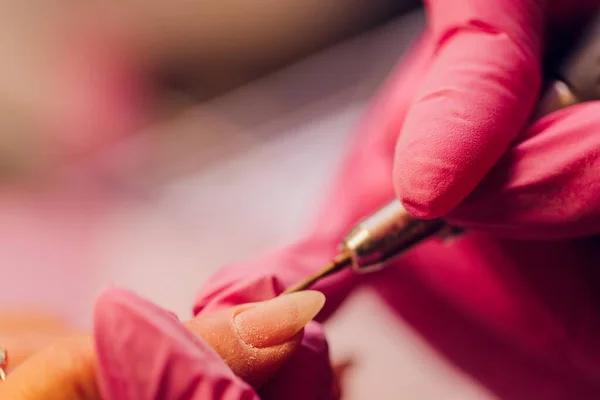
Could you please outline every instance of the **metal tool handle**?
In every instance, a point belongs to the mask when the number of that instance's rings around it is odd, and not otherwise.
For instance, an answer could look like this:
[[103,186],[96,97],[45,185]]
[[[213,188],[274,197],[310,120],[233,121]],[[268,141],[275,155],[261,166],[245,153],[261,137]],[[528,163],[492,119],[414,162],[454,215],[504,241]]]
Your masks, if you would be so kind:
[[376,212],[359,223],[347,236],[343,242],[341,250],[350,253],[352,260],[352,267],[359,272],[368,272],[381,267],[384,262],[410,248],[414,245],[441,231],[445,224],[441,219],[429,220],[422,220],[412,217],[398,200],[394,200]]

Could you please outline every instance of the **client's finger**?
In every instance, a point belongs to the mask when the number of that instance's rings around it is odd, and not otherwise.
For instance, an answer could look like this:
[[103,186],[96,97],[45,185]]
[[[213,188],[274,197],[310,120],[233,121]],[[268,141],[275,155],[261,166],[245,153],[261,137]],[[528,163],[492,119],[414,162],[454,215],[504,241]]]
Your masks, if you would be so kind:
[[41,350],[57,339],[64,337],[72,333],[72,329],[62,320],[54,316],[41,312],[35,312],[20,312],[8,313],[0,315],[0,347],[6,349],[10,355],[8,362],[8,369],[16,367],[27,358]]
[[304,326],[314,318],[324,305],[325,299],[324,295],[315,291],[304,291],[262,302],[243,305],[205,315],[185,323],[190,330],[204,339],[225,361],[235,374],[256,388],[261,387],[296,351],[302,339]]
[[82,337],[64,339],[56,342],[26,360],[10,374],[5,382],[0,382],[0,399],[29,400],[99,400],[94,374],[95,370],[95,354],[93,350],[93,342],[91,336],[80,336]]

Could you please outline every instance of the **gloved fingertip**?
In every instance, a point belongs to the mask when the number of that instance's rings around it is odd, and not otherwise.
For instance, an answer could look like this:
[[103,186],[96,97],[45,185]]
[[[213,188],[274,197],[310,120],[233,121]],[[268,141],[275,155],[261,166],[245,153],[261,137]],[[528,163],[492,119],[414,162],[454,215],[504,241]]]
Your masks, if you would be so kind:
[[416,218],[425,219],[431,219],[438,218],[444,215],[459,201],[454,194],[462,192],[455,186],[452,191],[445,190],[442,180],[444,179],[444,174],[440,174],[415,161],[410,162],[406,162],[401,158],[397,158],[394,167],[394,186],[397,197],[409,214]]
[[109,289],[98,298],[94,314],[94,333],[98,364],[98,382],[103,398],[109,400],[123,400],[128,399],[153,400],[159,392],[170,398],[190,399],[191,386],[205,370],[231,380],[235,378],[216,353],[185,328],[174,315],[127,291],[118,289]]
[[122,319],[128,314],[145,314],[149,316],[155,316],[163,318],[168,318],[174,321],[179,321],[178,317],[173,313],[167,310],[161,308],[147,300],[142,298],[130,291],[119,288],[110,288],[103,291],[97,298],[94,310],[94,321],[98,326],[106,324],[113,324],[123,322]]
[[537,2],[493,2],[478,0],[457,4],[441,1],[428,2],[430,22],[437,45],[434,57],[401,126],[395,151],[393,168],[395,189],[398,197],[410,213],[419,218],[429,219],[444,216],[460,204],[486,175],[526,125],[532,113],[541,86],[540,57],[542,47],[544,8]]
[[272,298],[283,292],[285,288],[281,281],[273,274],[261,274],[247,280],[240,280],[232,279],[232,276],[239,272],[235,267],[222,272],[214,281],[209,282],[208,287],[201,291],[199,295],[195,300],[193,309],[194,315],[211,312],[236,305],[267,300]]
[[[277,372],[277,379],[268,382],[261,390],[261,398],[268,400],[274,400],[283,398],[291,400],[311,399],[332,400],[339,398],[339,392],[331,366],[328,347],[323,326],[312,320],[305,328],[305,332],[302,344],[296,354]],[[302,385],[297,384],[298,380],[302,380]]]
[[302,342],[303,346],[307,347],[315,354],[328,354],[329,348],[326,337],[324,329],[322,325],[313,321],[306,325],[304,337]]

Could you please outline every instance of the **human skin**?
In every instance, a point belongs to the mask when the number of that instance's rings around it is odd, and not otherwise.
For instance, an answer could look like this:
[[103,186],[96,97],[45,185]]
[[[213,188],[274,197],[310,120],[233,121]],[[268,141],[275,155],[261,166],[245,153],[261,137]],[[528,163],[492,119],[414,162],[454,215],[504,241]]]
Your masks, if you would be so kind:
[[13,368],[19,365],[26,359],[41,350],[55,340],[62,338],[73,333],[73,329],[61,319],[46,312],[35,310],[22,310],[0,315],[0,345],[7,350],[10,355],[8,368]]
[[[235,374],[256,389],[260,388],[296,351],[302,339],[304,325],[316,315],[324,304],[324,296],[318,292],[310,291],[291,296],[286,296],[273,301],[241,305],[188,321],[182,324],[217,352]],[[99,400],[105,398],[103,394],[112,393],[110,389],[101,390],[103,385],[98,379],[108,381],[112,378],[98,363],[107,363],[110,372],[112,355],[103,355],[98,359],[98,349],[104,348],[103,340],[89,335],[79,335],[59,339],[21,362],[22,356],[11,361],[14,370],[6,381],[0,385],[0,398],[8,398],[16,400],[34,400],[38,399],[53,400]],[[38,316],[31,316],[29,326],[42,329],[51,336],[56,332],[54,326],[63,326],[48,319],[42,322]],[[115,320],[115,308],[105,307],[96,311],[96,322],[108,325]],[[138,360],[130,360],[130,370]]]

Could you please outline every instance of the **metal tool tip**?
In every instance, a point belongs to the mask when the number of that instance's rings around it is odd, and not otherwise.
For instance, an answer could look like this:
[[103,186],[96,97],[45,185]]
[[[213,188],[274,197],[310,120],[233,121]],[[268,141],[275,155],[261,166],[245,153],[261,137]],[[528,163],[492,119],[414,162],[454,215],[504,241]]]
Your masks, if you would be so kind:
[[352,259],[350,253],[346,252],[342,252],[337,255],[329,264],[312,276],[297,284],[292,286],[282,293],[282,295],[288,294],[296,292],[307,289],[316,283],[320,280],[337,272],[351,265]]

